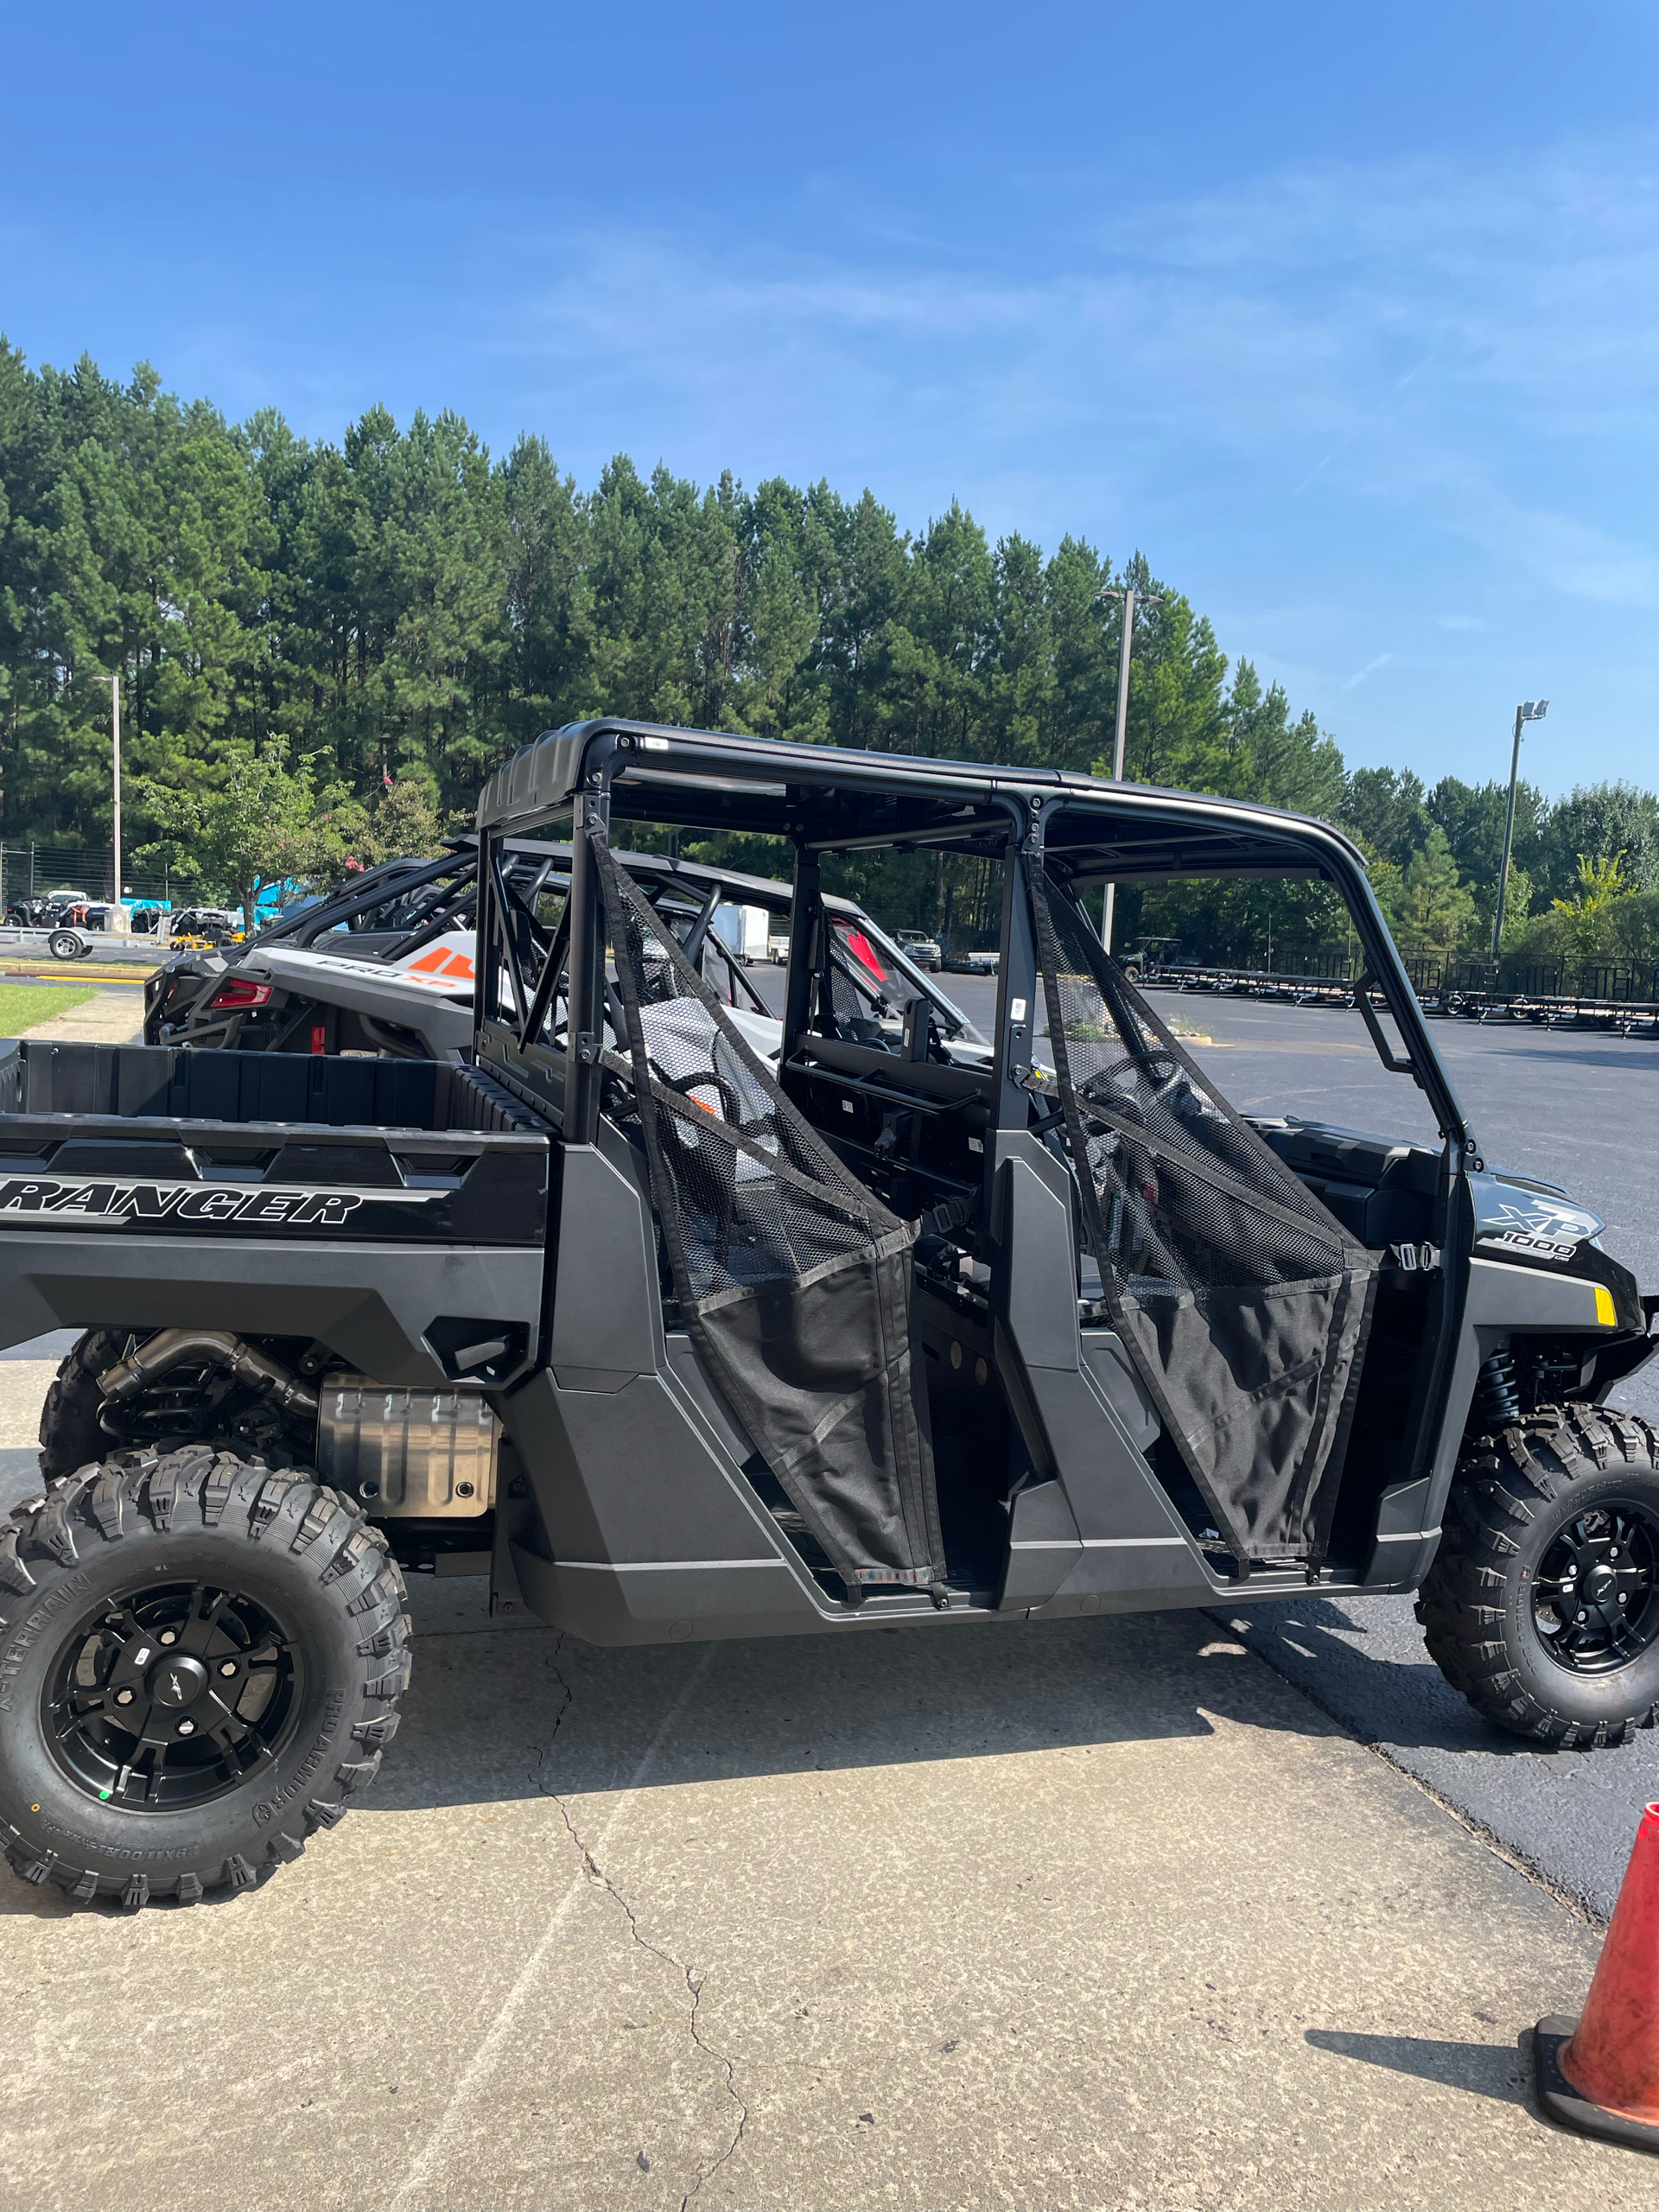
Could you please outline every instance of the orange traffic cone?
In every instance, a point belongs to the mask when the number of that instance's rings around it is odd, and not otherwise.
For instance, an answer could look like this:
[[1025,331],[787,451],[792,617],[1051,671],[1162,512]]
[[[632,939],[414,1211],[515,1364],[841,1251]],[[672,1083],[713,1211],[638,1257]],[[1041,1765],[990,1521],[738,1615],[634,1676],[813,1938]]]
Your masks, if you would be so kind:
[[1647,1805],[1582,2015],[1578,2021],[1551,2017],[1539,2022],[1534,2043],[1540,2101],[1549,2116],[1575,2129],[1629,2145],[1659,2152],[1659,1802]]

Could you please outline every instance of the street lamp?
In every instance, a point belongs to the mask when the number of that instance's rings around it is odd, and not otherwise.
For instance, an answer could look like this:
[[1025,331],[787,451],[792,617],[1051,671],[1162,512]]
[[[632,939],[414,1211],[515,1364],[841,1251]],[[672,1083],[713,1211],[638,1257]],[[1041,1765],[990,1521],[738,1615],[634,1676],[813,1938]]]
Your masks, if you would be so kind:
[[1513,837],[1519,752],[1523,726],[1527,721],[1544,719],[1549,704],[1548,698],[1516,705],[1513,746],[1502,862],[1499,874],[1491,946],[1491,958],[1495,964],[1499,959]]
[[122,809],[120,709],[119,671],[88,671],[92,679],[108,683],[111,689],[112,763],[112,831],[113,902],[118,908],[123,903],[122,866]]
[[[1122,599],[1122,639],[1119,664],[1114,749],[1113,780],[1122,780],[1124,773],[1130,672],[1135,606],[1162,604],[1162,595],[1137,590],[1134,586],[1109,588],[1103,596]],[[1103,891],[1102,932],[1103,948],[1109,953],[1112,950],[1116,883],[1109,881]]]

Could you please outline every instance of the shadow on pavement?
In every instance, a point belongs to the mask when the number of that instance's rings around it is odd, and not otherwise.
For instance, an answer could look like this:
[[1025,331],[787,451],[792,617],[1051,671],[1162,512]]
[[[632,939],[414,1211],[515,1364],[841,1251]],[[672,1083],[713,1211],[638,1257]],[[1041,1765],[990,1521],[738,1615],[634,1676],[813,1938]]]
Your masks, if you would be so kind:
[[1539,1760],[1556,1756],[1543,1747],[1506,1734],[1476,1712],[1446,1681],[1427,1653],[1408,1599],[1374,1601],[1351,1609],[1329,1600],[1313,1598],[1211,1611],[1211,1618],[1225,1625],[1287,1678],[1324,1703],[1366,1741],[1398,1748]]
[[431,1590],[418,1597],[414,1676],[397,1742],[364,1808],[381,1811],[626,1788],[670,1707],[700,1666],[703,1677],[651,1768],[652,1785],[1003,1756],[1132,1742],[1208,1738],[1221,1720],[1305,1734],[1344,1733],[1313,1705],[1285,1695],[1200,1613],[1032,1624],[984,1625],[604,1650],[548,1629],[494,1629],[476,1599],[476,1628],[464,1627],[464,1605]]
[[1527,2106],[1528,2055],[1525,2038],[1514,2046],[1329,2030],[1306,2030],[1303,2040],[1313,2048],[1401,2074],[1454,2088],[1504,2102]]
[[1478,1712],[1446,1681],[1427,1655],[1408,1597],[1337,1602],[1311,1597],[1211,1616],[1319,1706],[1603,1919],[1611,1912],[1636,1828],[1659,1780],[1659,1731],[1638,1731],[1627,1745],[1589,1751],[1554,1749],[1508,1733]]

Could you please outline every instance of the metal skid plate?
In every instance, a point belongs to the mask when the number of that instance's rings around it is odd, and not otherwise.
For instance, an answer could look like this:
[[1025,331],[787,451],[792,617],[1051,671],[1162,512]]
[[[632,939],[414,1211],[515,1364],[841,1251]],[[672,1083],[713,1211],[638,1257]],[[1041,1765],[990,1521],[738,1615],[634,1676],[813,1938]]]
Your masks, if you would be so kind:
[[359,1375],[328,1376],[319,1395],[318,1464],[324,1480],[356,1497],[373,1516],[467,1517],[484,1513],[493,1505],[499,1425],[484,1399],[474,1393],[391,1389]]

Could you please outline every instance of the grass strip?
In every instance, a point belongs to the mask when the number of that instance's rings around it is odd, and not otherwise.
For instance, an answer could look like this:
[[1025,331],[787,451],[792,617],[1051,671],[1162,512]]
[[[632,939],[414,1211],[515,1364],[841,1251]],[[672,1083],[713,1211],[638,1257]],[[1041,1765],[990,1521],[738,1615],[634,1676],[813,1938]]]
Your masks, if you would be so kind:
[[0,983],[0,1037],[16,1036],[97,996],[95,991],[85,988],[37,986]]

